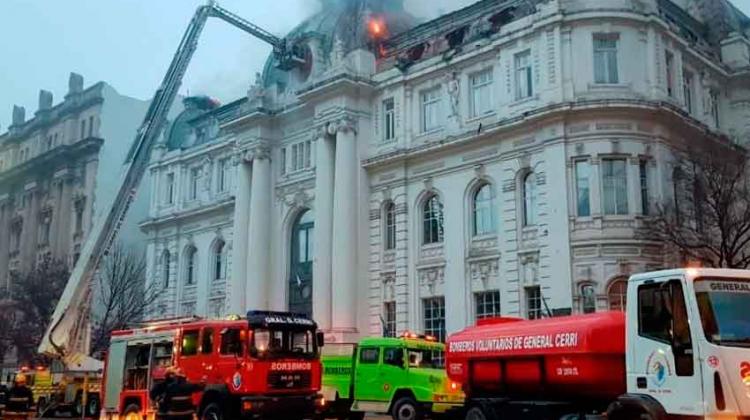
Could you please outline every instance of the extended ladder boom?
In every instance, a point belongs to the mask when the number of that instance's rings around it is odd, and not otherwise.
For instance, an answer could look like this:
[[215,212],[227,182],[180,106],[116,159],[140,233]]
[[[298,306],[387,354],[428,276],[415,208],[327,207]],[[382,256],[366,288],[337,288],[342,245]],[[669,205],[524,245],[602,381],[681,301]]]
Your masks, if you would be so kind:
[[85,244],[56,308],[49,326],[38,349],[40,353],[53,355],[68,356],[78,353],[87,353],[90,339],[89,323],[93,278],[102,260],[108,253],[122,225],[149,163],[151,151],[161,133],[170,109],[176,97],[184,75],[196,49],[199,38],[208,18],[217,17],[272,45],[279,67],[283,67],[285,59],[299,61],[293,54],[288,52],[286,40],[280,39],[234,14],[218,6],[213,0],[197,9],[183,37],[160,86],[157,90],[134,140],[122,183],[106,215],[97,220]]

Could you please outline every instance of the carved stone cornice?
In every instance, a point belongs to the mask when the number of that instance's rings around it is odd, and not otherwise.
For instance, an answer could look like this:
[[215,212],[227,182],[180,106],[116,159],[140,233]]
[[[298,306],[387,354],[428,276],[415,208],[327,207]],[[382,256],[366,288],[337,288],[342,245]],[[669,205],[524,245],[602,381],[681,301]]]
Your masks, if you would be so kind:
[[348,115],[341,116],[342,117],[328,123],[327,128],[327,133],[333,136],[339,133],[352,133],[357,134],[357,124],[356,119]]
[[271,156],[271,147],[267,143],[263,142],[254,145],[244,150],[242,153],[243,160],[248,163],[254,160],[261,160],[265,159],[270,160]]

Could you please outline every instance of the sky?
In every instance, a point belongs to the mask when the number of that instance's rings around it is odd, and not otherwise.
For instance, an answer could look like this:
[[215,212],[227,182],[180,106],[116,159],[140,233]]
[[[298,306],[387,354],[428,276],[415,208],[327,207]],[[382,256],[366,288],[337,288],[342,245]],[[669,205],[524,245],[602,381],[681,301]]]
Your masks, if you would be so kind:
[[[83,75],[86,87],[98,81],[105,81],[122,94],[143,99],[150,98],[160,82],[173,56],[175,50],[195,10],[204,0],[0,0],[0,119],[0,133],[5,132],[10,122],[13,103],[25,106],[28,119],[37,110],[39,89],[51,90],[57,104],[67,92],[68,75],[72,71]],[[268,45],[221,21],[211,18],[205,28],[195,55],[182,85],[181,94],[207,94],[227,103],[245,94],[256,73],[260,71],[271,49]],[[219,0],[220,5],[281,37],[320,7],[318,0]],[[476,0],[406,0],[406,8],[419,18],[431,18],[467,5]],[[735,5],[750,16],[750,0],[732,0]]]

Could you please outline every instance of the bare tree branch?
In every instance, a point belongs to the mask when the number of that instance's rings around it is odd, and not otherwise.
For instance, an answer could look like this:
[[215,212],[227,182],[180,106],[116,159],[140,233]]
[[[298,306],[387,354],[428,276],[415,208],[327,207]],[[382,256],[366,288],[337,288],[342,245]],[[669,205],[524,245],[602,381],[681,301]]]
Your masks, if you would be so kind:
[[97,354],[107,348],[112,331],[127,328],[130,324],[142,320],[148,308],[158,297],[158,290],[155,284],[146,285],[146,264],[144,256],[131,249],[127,249],[121,244],[116,244],[105,259],[97,277],[96,301],[92,316],[94,321],[91,348],[92,354]]
[[640,236],[662,242],[685,258],[711,267],[750,268],[750,167],[746,150],[738,147],[717,143],[677,152],[674,167],[674,197],[658,205],[656,214],[647,224]]

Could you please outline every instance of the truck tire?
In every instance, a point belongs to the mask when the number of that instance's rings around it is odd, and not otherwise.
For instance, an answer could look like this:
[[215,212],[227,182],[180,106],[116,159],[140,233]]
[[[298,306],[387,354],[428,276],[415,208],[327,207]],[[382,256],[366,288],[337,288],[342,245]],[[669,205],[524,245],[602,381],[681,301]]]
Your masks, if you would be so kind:
[[423,417],[420,408],[412,397],[402,397],[394,403],[391,414],[393,420],[421,420]]
[[129,404],[125,409],[121,417],[120,418],[124,420],[142,420],[141,409],[139,405],[135,404]]
[[100,410],[100,403],[98,394],[89,394],[87,399],[86,410],[86,416],[91,417],[98,417]]
[[221,407],[216,403],[209,403],[204,409],[200,416],[201,420],[223,420],[224,416]]
[[475,405],[467,411],[465,416],[465,420],[496,420],[496,417],[493,412],[488,412],[488,409],[478,405]]

